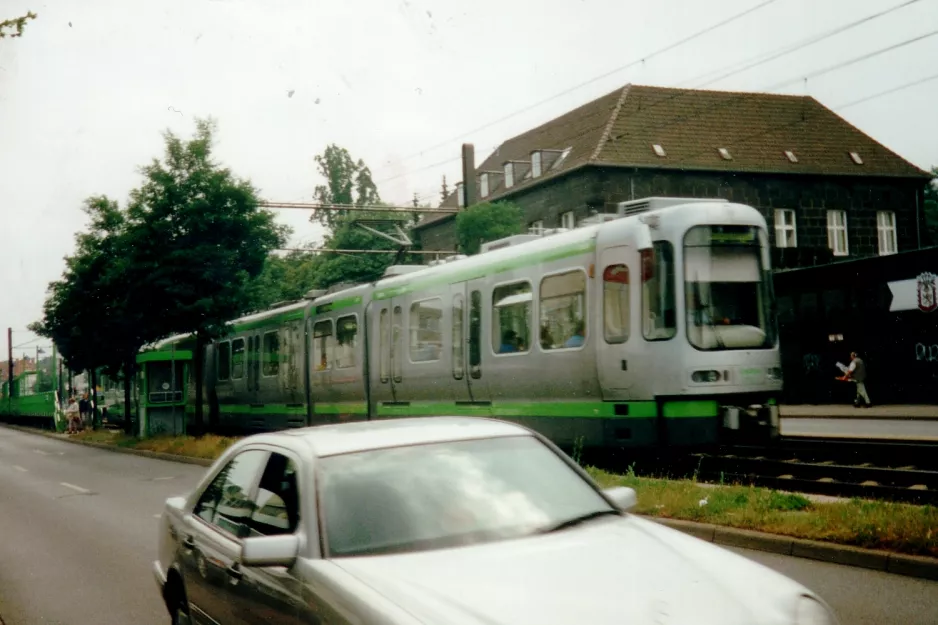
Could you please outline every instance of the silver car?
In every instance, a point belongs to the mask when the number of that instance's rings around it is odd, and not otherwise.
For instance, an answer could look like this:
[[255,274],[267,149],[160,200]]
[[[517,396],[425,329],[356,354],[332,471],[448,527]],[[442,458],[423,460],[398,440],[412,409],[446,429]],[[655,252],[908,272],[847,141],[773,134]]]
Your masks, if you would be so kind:
[[153,570],[173,623],[257,624],[262,623],[524,625],[688,624],[701,625],[813,625],[837,623],[826,603],[795,581],[731,552],[626,512],[635,504],[636,492],[625,487],[602,491],[573,461],[543,437],[518,425],[487,419],[435,417],[328,425],[252,436],[234,445],[214,464],[190,496],[168,499],[160,522],[159,555]]

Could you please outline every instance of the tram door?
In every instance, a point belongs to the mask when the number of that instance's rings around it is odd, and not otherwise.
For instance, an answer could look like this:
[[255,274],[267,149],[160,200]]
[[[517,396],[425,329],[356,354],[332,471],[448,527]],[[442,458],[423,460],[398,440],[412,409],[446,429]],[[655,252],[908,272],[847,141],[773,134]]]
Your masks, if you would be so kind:
[[642,277],[638,275],[639,259],[636,249],[626,246],[616,246],[602,250],[596,273],[599,278],[598,305],[592,307],[595,312],[593,324],[597,349],[597,365],[604,400],[628,400],[634,376],[633,372],[639,363],[633,358],[629,358],[630,349],[629,345],[635,341],[634,334],[641,338],[641,328],[632,323],[633,311],[640,306],[639,293]]
[[260,385],[260,374],[262,357],[261,348],[261,339],[258,333],[250,334],[246,337],[248,352],[246,378],[246,388],[248,400],[251,405],[258,405],[261,403],[259,395]]
[[481,291],[470,288],[468,284],[464,282],[451,285],[450,295],[451,317],[450,329],[452,335],[442,343],[450,345],[450,355],[451,369],[449,373],[455,401],[468,403],[488,400],[482,380],[481,345]]

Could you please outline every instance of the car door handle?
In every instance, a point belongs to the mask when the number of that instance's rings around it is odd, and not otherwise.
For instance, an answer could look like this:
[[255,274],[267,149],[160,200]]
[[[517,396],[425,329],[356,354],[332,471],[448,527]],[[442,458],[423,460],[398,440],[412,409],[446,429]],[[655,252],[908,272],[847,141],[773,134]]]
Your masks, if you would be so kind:
[[233,564],[226,568],[227,574],[235,580],[239,580],[243,578],[243,572],[237,564]]

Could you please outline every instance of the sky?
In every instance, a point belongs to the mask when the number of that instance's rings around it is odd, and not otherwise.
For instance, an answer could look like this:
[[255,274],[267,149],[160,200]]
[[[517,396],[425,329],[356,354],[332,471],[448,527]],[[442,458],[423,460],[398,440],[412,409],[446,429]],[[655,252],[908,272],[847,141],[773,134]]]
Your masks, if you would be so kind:
[[[219,123],[216,157],[241,177],[250,178],[267,201],[310,201],[318,178],[313,157],[334,142],[371,167],[383,201],[439,203],[442,175],[452,184],[460,178],[460,144],[472,142],[479,163],[501,142],[628,83],[650,85],[811,95],[920,168],[938,165],[938,79],[841,109],[837,107],[934,75],[938,48],[938,0],[921,0],[816,43],[795,48],[811,38],[910,0],[671,0],[656,2],[629,0],[346,0],[338,3],[295,0],[28,0],[0,0],[0,20],[35,11],[22,38],[0,40],[0,331],[0,360],[7,357],[6,327],[13,327],[16,357],[49,343],[25,329],[41,317],[48,284],[61,276],[65,257],[74,252],[74,235],[87,225],[81,202],[90,195],[105,194],[123,203],[141,179],[137,168],[162,155],[164,130],[189,137],[196,117],[213,116]],[[308,221],[308,212],[279,210],[277,219],[295,229],[290,246],[321,241],[322,230]],[[718,80],[732,70],[790,47],[792,53]],[[822,74],[823,70],[924,35],[920,40]],[[675,43],[751,8],[749,13],[679,45]]]

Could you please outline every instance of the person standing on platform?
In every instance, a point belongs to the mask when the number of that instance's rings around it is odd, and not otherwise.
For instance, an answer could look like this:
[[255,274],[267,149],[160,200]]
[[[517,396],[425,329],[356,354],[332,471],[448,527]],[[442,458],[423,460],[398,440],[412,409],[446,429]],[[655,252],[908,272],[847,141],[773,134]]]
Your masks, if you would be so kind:
[[856,397],[853,405],[858,408],[862,406],[867,408],[871,407],[871,402],[865,386],[866,376],[866,369],[864,361],[860,358],[856,352],[851,352],[851,361],[844,376],[845,380],[856,382]]

